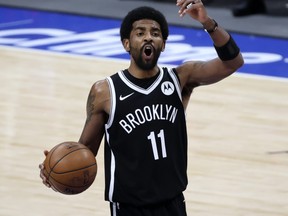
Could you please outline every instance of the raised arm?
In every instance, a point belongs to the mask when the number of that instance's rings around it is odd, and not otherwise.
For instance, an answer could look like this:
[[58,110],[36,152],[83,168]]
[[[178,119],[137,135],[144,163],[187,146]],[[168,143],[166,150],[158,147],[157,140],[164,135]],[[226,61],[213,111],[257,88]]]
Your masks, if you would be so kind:
[[229,33],[222,28],[215,20],[208,16],[207,12],[201,0],[177,0],[177,6],[179,6],[179,16],[190,15],[194,19],[202,24],[204,28],[210,36],[213,42],[216,51],[219,57],[208,61],[193,61],[187,62],[183,64],[176,68],[180,78],[181,82],[182,88],[187,89],[187,92],[191,92],[194,87],[201,85],[205,85],[214,83],[219,81],[225,78],[233,73],[242,66],[244,62],[239,48]]

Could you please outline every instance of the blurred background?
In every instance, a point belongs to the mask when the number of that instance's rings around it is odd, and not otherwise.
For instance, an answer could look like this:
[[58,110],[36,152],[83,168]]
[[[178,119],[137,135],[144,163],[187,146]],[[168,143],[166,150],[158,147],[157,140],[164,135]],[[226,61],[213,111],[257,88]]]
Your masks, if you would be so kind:
[[[204,60],[213,58],[216,54],[211,40],[200,24],[187,17],[179,18],[175,0],[166,0],[0,0],[0,181],[0,216],[74,216],[90,215],[105,216],[109,215],[109,208],[103,197],[104,180],[103,157],[103,149],[100,149],[97,159],[99,168],[95,183],[85,193],[74,196],[65,196],[44,187],[39,176],[38,164],[44,160],[43,149],[49,149],[63,141],[77,141],[85,121],[86,101],[90,86],[96,81],[126,67],[129,61],[129,55],[124,51],[119,39],[119,26],[122,18],[133,8],[144,5],[153,7],[164,13],[170,25],[170,33],[165,50],[159,60],[161,64],[175,65],[190,59]],[[210,16],[231,33],[241,48],[245,61],[245,65],[224,81],[195,91],[187,112],[187,119],[189,134],[189,168],[188,173],[190,181],[186,192],[187,208],[190,215],[201,216],[288,216],[288,192],[287,188],[288,176],[287,138],[288,130],[288,0],[203,0]]]

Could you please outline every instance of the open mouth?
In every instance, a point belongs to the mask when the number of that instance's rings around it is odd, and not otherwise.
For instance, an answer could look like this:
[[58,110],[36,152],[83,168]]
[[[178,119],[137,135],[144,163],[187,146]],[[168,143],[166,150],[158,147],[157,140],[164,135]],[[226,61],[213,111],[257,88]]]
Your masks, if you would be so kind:
[[143,54],[145,59],[150,59],[151,58],[153,54],[153,50],[154,50],[152,45],[148,44],[150,45],[145,45],[144,47]]
[[151,46],[147,46],[144,48],[144,52],[146,56],[150,56],[152,53],[152,47]]

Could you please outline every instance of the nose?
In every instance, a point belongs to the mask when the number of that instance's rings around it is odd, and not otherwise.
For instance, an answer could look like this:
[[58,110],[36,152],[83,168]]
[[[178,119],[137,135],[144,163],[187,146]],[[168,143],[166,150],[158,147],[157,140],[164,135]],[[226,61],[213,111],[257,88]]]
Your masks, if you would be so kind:
[[145,40],[147,42],[153,41],[152,40],[152,36],[150,32],[147,32],[145,35],[144,41]]

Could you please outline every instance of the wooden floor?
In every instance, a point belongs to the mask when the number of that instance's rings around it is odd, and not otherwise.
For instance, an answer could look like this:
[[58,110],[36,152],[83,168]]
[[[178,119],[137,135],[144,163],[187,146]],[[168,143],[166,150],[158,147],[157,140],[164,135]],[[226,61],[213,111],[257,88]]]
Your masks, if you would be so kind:
[[[267,79],[235,75],[217,84],[196,89],[190,102],[187,114],[189,137],[189,185],[185,193],[188,215],[193,216],[288,216],[288,81]],[[109,216],[108,205],[104,200],[103,149],[101,149],[97,158],[99,168],[97,177],[91,188],[79,195],[68,196],[57,193],[45,187],[40,180],[38,164],[44,160],[43,151],[63,141],[78,141],[85,120],[86,100],[90,87],[94,82],[128,66],[128,62],[74,56],[37,51],[22,50],[0,46],[1,79],[0,94],[0,196],[0,216],[51,216],[82,216],[86,215]]]

